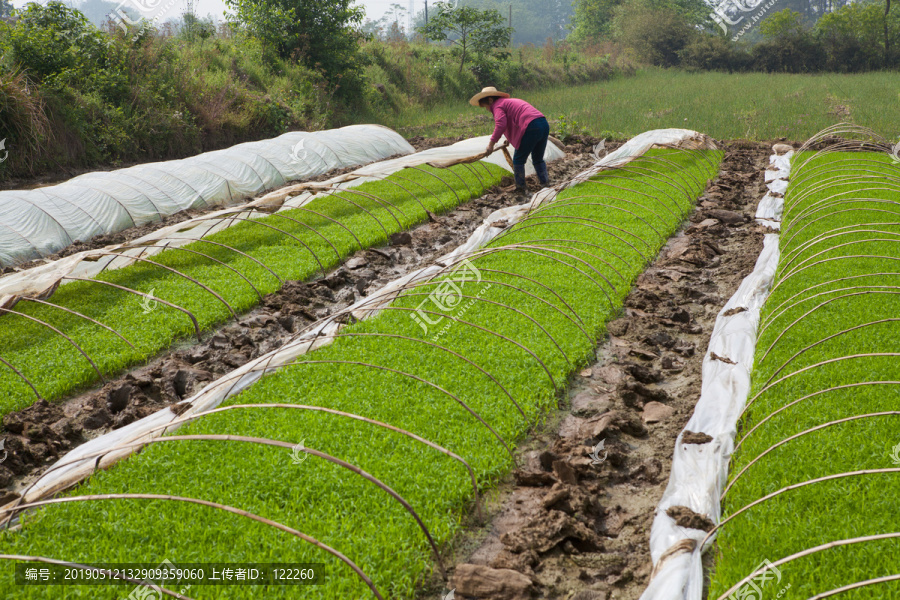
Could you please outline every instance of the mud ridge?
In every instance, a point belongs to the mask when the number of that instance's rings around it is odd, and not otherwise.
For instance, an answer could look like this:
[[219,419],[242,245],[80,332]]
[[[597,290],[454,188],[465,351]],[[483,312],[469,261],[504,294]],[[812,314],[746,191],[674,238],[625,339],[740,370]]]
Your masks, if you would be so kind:
[[[753,267],[762,246],[764,229],[753,220],[757,202],[765,193],[764,174],[770,146],[742,140],[737,143],[719,142],[726,152],[718,177],[706,190],[683,230],[674,236],[636,283],[624,304],[624,315],[608,323],[609,339],[597,348],[596,360],[572,380],[566,400],[542,432],[520,446],[522,466],[497,490],[489,507],[491,518],[487,526],[471,530],[456,546],[456,569],[451,581],[457,600],[483,599],[635,600],[644,592],[651,570],[649,535],[656,507],[668,481],[675,439],[689,419],[700,394],[702,361],[718,312]],[[705,529],[709,523],[682,510],[676,516],[687,525]],[[429,599],[442,597],[437,580],[420,597]],[[699,432],[695,443],[707,442]]]

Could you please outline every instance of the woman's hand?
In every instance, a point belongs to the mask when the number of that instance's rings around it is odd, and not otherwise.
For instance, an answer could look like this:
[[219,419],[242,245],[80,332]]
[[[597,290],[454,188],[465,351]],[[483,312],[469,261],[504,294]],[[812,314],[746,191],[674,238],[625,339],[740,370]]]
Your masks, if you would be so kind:
[[488,145],[485,152],[486,155],[490,155],[494,150],[494,143],[492,142],[488,144]]

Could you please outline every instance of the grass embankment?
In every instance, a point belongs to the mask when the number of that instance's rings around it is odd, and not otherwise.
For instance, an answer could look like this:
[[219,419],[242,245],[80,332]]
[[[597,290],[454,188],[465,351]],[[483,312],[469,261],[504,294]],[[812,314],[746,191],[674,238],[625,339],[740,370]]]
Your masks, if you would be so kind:
[[[895,109],[900,74],[893,72],[824,75],[693,73],[678,70],[648,69],[629,77],[617,76],[608,81],[578,86],[512,91],[533,104],[548,117],[557,136],[586,133],[600,137],[625,138],[650,129],[673,127],[697,130],[719,139],[769,140],[784,137],[793,140],[806,139],[829,125],[849,121],[881,131],[900,132],[900,117]],[[445,136],[487,134],[493,126],[489,114],[461,102],[453,101],[437,105],[428,110],[406,110],[397,115],[381,117],[380,122],[406,135]]]
[[[763,456],[735,481],[738,473],[773,445],[810,428],[857,415],[900,410],[900,320],[900,188],[896,181],[898,170],[885,153],[836,153],[814,159],[791,174],[781,239],[782,256],[773,291],[764,308],[749,406],[741,423],[740,444],[730,467],[733,486],[727,493],[723,511],[726,517],[749,503],[786,486],[837,473],[900,467],[898,432],[900,414],[865,418],[831,426],[791,441]],[[900,532],[900,516],[896,510],[900,473],[883,473],[824,481],[781,494],[735,517],[720,533],[710,596],[713,600],[754,570],[765,559],[776,560],[820,544],[868,535]],[[780,598],[805,598],[848,584],[900,572],[900,541],[894,539],[830,549],[782,565],[782,581],[764,585],[763,597],[771,597],[790,583],[790,590]],[[843,594],[847,598],[884,598],[900,596],[900,585],[894,581]],[[865,353],[896,353],[892,356],[843,358]],[[811,157],[807,154],[794,158],[794,166]]]
[[[467,307],[460,319],[506,336],[535,353],[478,328],[445,318],[424,332],[404,310],[389,310],[344,332],[411,336],[413,340],[374,336],[344,337],[265,378],[225,405],[279,402],[323,406],[377,419],[411,431],[460,455],[472,466],[483,489],[508,471],[512,460],[500,442],[449,394],[465,402],[511,446],[525,435],[528,424],[509,399],[514,398],[531,421],[557,402],[554,386],[563,387],[568,375],[589,360],[606,321],[617,314],[632,282],[680,224],[708,179],[715,177],[722,153],[709,151],[704,157],[669,150],[652,153],[671,162],[643,158],[628,180],[615,171],[562,193],[559,201],[532,215],[490,246],[525,244],[538,248],[530,252],[509,249],[482,255],[472,260],[483,280],[462,284],[462,294],[485,302],[460,297],[452,315]],[[178,441],[155,444],[136,457],[99,474],[74,494],[138,492],[171,493],[217,501],[249,510],[296,528],[343,552],[369,575],[387,598],[411,598],[434,565],[426,539],[409,514],[374,485],[315,456],[295,466],[288,450],[233,442]],[[119,500],[54,506],[27,518],[23,531],[2,535],[3,551],[90,561],[316,561],[329,563],[324,585],[308,588],[203,587],[191,589],[191,596],[242,598],[366,598],[372,595],[350,570],[315,548],[279,531],[219,511],[173,502]],[[320,450],[350,462],[381,479],[410,502],[441,546],[449,544],[466,519],[473,494],[468,474],[457,461],[410,439],[361,422],[320,412],[256,408],[208,415],[178,433],[228,433],[271,438]],[[0,573],[0,591],[25,599],[63,596],[63,588],[16,588],[9,569]],[[497,383],[470,364],[420,340],[434,340],[492,373]],[[84,597],[109,598],[117,594],[111,587],[83,587],[77,592]],[[434,385],[392,372],[353,364],[322,363],[328,360],[365,362],[408,373]],[[426,296],[401,297],[394,306],[417,308]],[[436,320],[441,310],[426,302],[429,320]],[[535,358],[545,363],[553,382]],[[416,293],[433,292],[435,284]]]
[[[204,242],[191,243],[183,250],[169,250],[148,259],[179,271],[215,291],[238,313],[249,310],[261,300],[253,286],[263,295],[280,289],[282,283],[259,263],[263,263],[283,280],[306,280],[338,264],[339,260],[361,247],[383,244],[391,234],[427,219],[424,208],[440,213],[483,193],[486,188],[499,182],[506,170],[480,162],[469,168],[463,164],[444,171],[424,166],[423,171],[406,168],[383,181],[361,184],[355,190],[313,200],[303,208],[290,210],[251,222],[240,223],[205,238],[250,255],[253,259],[227,248]],[[83,314],[113,328],[132,344],[134,348],[110,331],[61,309],[22,301],[14,309],[45,322],[70,336],[94,361],[103,374],[114,374],[168,347],[175,340],[195,333],[191,318],[176,309],[99,283],[73,282],[59,288],[50,302]],[[97,372],[72,344],[48,328],[17,314],[2,316],[4,342],[0,355],[24,374],[47,400],[57,399],[98,380]],[[159,266],[142,262],[122,269],[101,274],[97,279],[134,289],[185,308],[195,316],[202,330],[226,321],[232,314],[219,299],[193,282]],[[0,415],[28,406],[36,399],[33,390],[7,366],[0,368]]]
[[8,154],[0,164],[0,181],[49,174],[57,180],[90,168],[180,158],[245,142],[273,137],[292,130],[315,130],[366,121],[369,114],[389,114],[401,109],[419,111],[439,100],[468,98],[485,84],[524,89],[573,84],[607,78],[615,69],[606,56],[574,52],[559,44],[549,43],[543,48],[520,48],[509,61],[468,61],[462,70],[450,47],[421,43],[364,41],[352,52],[353,69],[326,77],[323,65],[306,63],[277,53],[273,46],[225,27],[208,39],[185,32],[172,37],[147,27],[138,37],[113,26],[112,32],[100,31],[74,10],[58,3],[34,4],[18,13],[16,21],[0,28],[0,130]]

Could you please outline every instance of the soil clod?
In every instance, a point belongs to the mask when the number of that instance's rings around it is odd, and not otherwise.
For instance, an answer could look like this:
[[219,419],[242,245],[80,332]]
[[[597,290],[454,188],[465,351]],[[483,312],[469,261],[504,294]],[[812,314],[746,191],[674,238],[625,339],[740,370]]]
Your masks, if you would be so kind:
[[682,443],[702,445],[713,441],[713,437],[707,434],[700,432],[694,432],[685,430],[681,439]]
[[495,569],[481,565],[465,564],[457,567],[453,580],[453,584],[457,594],[463,598],[507,600],[529,600],[532,583],[530,578],[510,569]]
[[700,530],[709,532],[716,526],[709,518],[704,515],[699,514],[684,506],[675,506],[669,508],[665,513],[674,520],[678,526],[687,528]]

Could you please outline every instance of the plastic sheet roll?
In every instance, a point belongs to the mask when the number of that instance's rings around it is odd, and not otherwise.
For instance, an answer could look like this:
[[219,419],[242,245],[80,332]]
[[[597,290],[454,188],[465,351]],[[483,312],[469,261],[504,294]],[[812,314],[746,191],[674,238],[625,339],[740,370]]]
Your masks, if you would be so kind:
[[355,125],[339,129],[315,132],[291,132],[273,139],[246,143],[180,160],[143,164],[119,170],[84,174],[61,184],[26,191],[0,191],[0,266],[10,266],[53,254],[76,242],[157,221],[185,209],[234,205],[258,194],[284,185],[288,182],[318,176],[335,169],[357,166],[399,154],[408,155],[415,151],[397,132],[378,125]]

